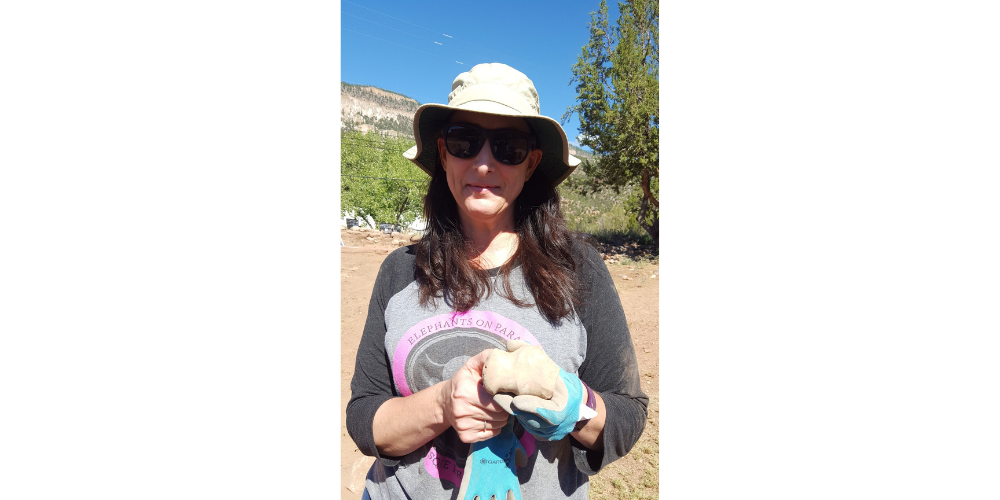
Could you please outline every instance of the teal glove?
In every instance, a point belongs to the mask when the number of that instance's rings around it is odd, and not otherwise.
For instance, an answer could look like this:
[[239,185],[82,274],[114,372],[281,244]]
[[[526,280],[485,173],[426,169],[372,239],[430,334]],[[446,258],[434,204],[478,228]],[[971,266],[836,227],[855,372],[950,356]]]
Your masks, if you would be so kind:
[[559,376],[562,383],[557,385],[552,399],[546,400],[530,395],[525,395],[513,397],[510,404],[513,413],[523,425],[527,431],[539,438],[551,441],[558,441],[573,431],[578,420],[583,391],[582,384],[578,377],[560,369]]
[[508,341],[506,353],[496,349],[485,364],[483,372],[483,385],[498,404],[518,419],[529,433],[546,440],[555,441],[562,439],[573,430],[580,417],[580,406],[584,392],[582,383],[578,377],[565,371],[549,358],[539,346],[532,346],[522,341]]
[[580,417],[580,403],[583,399],[583,384],[577,376],[566,372],[550,358],[540,346],[534,346],[520,340],[509,340],[507,344],[507,352],[497,349],[493,350],[483,367],[483,385],[501,407],[519,420],[526,430],[536,437],[550,441],[559,441],[572,431]]
[[458,495],[458,499],[471,500],[489,500],[495,496],[496,500],[521,500],[520,484],[516,472],[515,462],[522,466],[526,464],[526,453],[513,431],[514,420],[510,419],[498,435],[490,439],[474,443],[472,453],[466,463],[464,475]]

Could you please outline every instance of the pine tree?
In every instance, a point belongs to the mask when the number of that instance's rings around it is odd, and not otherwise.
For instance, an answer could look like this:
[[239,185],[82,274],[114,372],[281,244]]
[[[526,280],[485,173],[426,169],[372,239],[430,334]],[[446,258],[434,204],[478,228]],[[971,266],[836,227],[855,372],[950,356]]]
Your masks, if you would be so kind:
[[627,0],[618,3],[620,15],[614,28],[609,27],[607,1],[601,0],[600,11],[591,13],[590,32],[591,37],[572,69],[574,75],[570,83],[576,83],[577,101],[562,117],[563,124],[575,113],[579,116],[581,134],[580,143],[594,150],[597,159],[583,163],[583,170],[592,178],[616,190],[639,187],[636,197],[641,198],[635,205],[637,223],[657,242],[658,238],[658,201],[654,194],[658,185],[659,171],[658,116],[658,2],[654,0]]

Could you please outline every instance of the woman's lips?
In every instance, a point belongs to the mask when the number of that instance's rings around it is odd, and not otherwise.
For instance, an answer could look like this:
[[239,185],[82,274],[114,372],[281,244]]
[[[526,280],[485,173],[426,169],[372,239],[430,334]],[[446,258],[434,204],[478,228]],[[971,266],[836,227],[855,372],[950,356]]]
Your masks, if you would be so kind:
[[481,192],[491,192],[495,189],[498,189],[498,186],[490,185],[471,184],[467,185],[474,191]]

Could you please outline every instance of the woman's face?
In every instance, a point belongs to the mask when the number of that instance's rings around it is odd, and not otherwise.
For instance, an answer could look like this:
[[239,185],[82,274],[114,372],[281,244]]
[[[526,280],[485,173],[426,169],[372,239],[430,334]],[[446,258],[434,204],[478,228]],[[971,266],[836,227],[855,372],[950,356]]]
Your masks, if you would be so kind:
[[[438,138],[438,149],[442,165],[446,173],[449,187],[458,205],[463,224],[475,223],[493,225],[498,223],[513,225],[512,207],[526,180],[530,177],[540,161],[542,154],[539,149],[533,149],[520,165],[505,165],[494,158],[488,140],[481,148],[477,154],[470,158],[462,159],[448,153],[443,138]],[[512,117],[504,117],[457,110],[451,117],[450,123],[467,123],[491,130],[508,129],[531,134],[531,130],[524,119]]]

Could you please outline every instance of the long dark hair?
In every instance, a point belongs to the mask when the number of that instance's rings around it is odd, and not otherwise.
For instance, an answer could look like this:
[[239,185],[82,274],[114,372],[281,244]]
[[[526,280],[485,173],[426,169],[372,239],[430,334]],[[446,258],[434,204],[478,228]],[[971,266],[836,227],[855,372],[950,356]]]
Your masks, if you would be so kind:
[[[531,307],[533,303],[515,296],[509,281],[510,272],[519,264],[535,304],[550,322],[556,322],[570,315],[579,304],[577,292],[579,285],[572,248],[574,236],[567,228],[561,212],[559,195],[543,176],[535,174],[524,185],[514,204],[514,226],[519,242],[516,253],[498,269],[501,284],[498,293],[520,307]],[[485,294],[493,293],[493,282],[488,271],[473,267],[469,262],[471,242],[466,239],[460,223],[457,203],[449,188],[440,158],[436,158],[435,171],[424,200],[424,214],[428,227],[424,235],[416,245],[416,273],[422,306],[442,298],[458,311],[467,311],[474,307]]]

